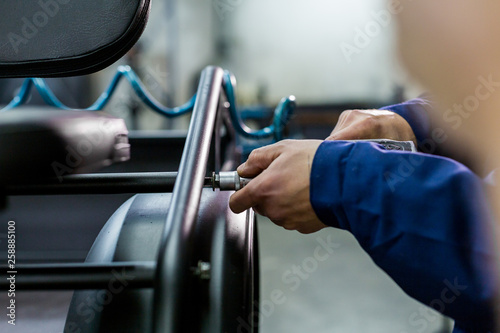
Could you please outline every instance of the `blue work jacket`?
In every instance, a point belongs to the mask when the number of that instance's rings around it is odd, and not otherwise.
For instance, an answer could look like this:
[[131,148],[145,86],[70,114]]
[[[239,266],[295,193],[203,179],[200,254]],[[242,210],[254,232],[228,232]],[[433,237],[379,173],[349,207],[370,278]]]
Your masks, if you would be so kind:
[[[394,151],[389,151],[374,143],[337,141],[325,141],[320,146],[314,158],[311,175],[310,197],[313,208],[322,222],[330,226],[350,231],[376,264],[382,269],[410,296],[455,320],[454,333],[485,333],[494,331],[495,258],[491,239],[493,220],[485,193],[485,183],[467,167],[451,159],[429,154]],[[421,105],[426,102],[418,99],[413,101],[385,108],[398,113],[410,123],[419,142],[426,140],[429,129],[428,119]],[[415,314],[407,320],[417,330],[425,325],[425,317]]]

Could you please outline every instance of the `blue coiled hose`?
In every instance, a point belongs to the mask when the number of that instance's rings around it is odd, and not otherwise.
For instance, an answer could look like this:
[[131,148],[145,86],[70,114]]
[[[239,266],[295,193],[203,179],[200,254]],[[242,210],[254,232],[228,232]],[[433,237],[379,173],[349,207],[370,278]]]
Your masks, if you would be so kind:
[[[296,106],[294,96],[290,96],[282,99],[275,110],[272,124],[260,130],[253,130],[246,126],[237,111],[235,93],[234,89],[235,81],[234,76],[229,72],[225,70],[224,75],[223,86],[229,105],[230,118],[237,133],[248,139],[256,139],[272,138],[277,141],[283,139],[283,130],[286,124],[289,120]],[[171,108],[165,107],[151,95],[134,71],[128,66],[120,66],[108,87],[90,107],[81,110],[88,111],[99,111],[104,109],[112,97],[118,86],[122,78],[126,78],[136,94],[142,101],[146,105],[152,110],[162,115],[170,118],[182,115],[192,111],[196,100],[196,95],[192,97],[189,101],[179,107]],[[5,112],[25,104],[30,96],[31,90],[35,87],[47,105],[64,110],[73,110],[62,103],[55,95],[47,84],[45,80],[41,78],[29,78],[24,81],[19,92],[7,106],[0,110],[0,112]]]

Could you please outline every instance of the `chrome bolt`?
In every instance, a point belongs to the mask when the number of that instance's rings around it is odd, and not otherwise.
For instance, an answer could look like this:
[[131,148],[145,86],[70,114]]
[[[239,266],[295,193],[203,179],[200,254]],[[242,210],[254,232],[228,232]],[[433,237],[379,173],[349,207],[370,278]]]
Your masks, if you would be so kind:
[[210,280],[211,276],[211,264],[207,262],[204,262],[200,260],[196,268],[192,268],[193,272],[194,275],[199,277],[202,280]]

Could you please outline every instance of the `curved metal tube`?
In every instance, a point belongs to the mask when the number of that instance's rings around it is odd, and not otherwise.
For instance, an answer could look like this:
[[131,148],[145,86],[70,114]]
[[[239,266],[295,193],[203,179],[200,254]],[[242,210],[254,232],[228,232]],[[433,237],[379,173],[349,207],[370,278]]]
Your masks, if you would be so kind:
[[202,73],[196,101],[190,126],[180,164],[178,176],[175,184],[169,211],[167,217],[159,251],[157,267],[153,317],[154,315],[154,333],[175,333],[183,331],[183,324],[186,317],[186,308],[190,305],[185,303],[183,295],[192,278],[191,263],[191,254],[194,248],[193,239],[195,223],[197,217],[211,144],[212,134],[214,130],[220,95],[222,90],[223,70],[216,67],[207,67]]
[[[224,83],[223,86],[229,105],[230,116],[233,126],[240,135],[250,139],[260,139],[272,137],[277,141],[283,139],[283,130],[296,106],[294,96],[290,96],[282,99],[274,111],[273,124],[260,130],[252,130],[243,122],[237,110],[234,87],[236,83],[234,76],[229,72],[225,70],[223,79]],[[119,66],[117,72],[108,87],[91,106],[82,110],[89,111],[101,111],[109,102],[117,88],[120,81],[124,78],[129,82],[134,92],[141,100],[146,105],[152,110],[166,117],[174,117],[182,115],[192,111],[196,100],[196,95],[192,97],[189,101],[179,107],[169,108],[163,105],[150,94],[135,72],[128,66]],[[0,112],[8,111],[27,103],[27,101],[34,86],[46,104],[53,107],[65,110],[75,110],[62,103],[52,91],[44,79],[38,78],[29,78],[24,81],[19,92],[7,106],[0,110]]]

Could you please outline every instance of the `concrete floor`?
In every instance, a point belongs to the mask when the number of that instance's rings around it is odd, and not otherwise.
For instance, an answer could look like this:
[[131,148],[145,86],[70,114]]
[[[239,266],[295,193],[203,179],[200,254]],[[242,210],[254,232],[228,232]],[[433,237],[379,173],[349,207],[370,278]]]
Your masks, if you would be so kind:
[[[261,292],[260,311],[262,315],[260,326],[260,333],[302,333],[306,332],[319,333],[442,333],[451,331],[448,321],[405,295],[394,282],[372,263],[371,259],[364,253],[350,234],[339,230],[329,229],[310,235],[303,235],[278,228],[265,218],[259,218],[259,228],[261,263]],[[72,293],[39,292],[37,293],[18,293],[16,297],[17,309],[17,326],[8,325],[6,319],[0,320],[0,332],[11,333],[62,333],[64,320]],[[0,304],[7,304],[6,293],[0,293]]]
[[[0,321],[0,332],[5,333],[63,333],[64,326],[64,322],[72,296],[72,292],[16,292],[16,317],[15,326],[8,324],[5,314],[2,313],[2,318]],[[0,295],[0,304],[2,304],[2,309],[4,304],[8,304],[8,299],[6,293],[2,292]]]
[[[451,322],[440,315],[408,297],[390,278],[375,265],[349,233],[331,228],[325,229],[310,236],[288,231],[274,225],[266,218],[259,218],[259,228],[261,255],[261,333],[273,333],[277,332],[298,333],[308,332],[321,333],[436,333],[451,332]],[[330,254],[325,249],[324,245],[330,243]]]

